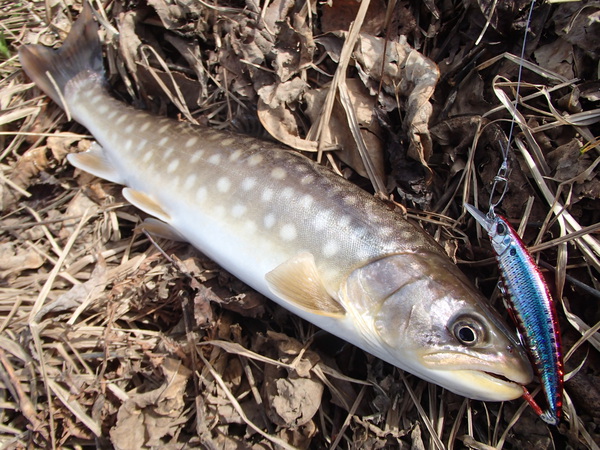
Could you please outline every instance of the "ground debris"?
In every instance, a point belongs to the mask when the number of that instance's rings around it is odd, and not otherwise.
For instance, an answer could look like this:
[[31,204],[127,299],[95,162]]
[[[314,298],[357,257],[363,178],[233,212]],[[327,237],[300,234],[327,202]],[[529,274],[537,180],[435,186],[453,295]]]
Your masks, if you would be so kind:
[[[497,279],[487,241],[478,239],[475,223],[462,217],[463,202],[476,203],[484,210],[503,189],[492,190],[513,117],[499,98],[505,95],[523,117],[512,133],[516,141],[509,153],[508,189],[498,210],[523,230],[524,241],[547,268],[559,310],[568,375],[566,417],[559,427],[550,429],[518,401],[499,404],[469,401],[402,372],[306,323],[266,300],[186,244],[159,239],[152,243],[142,231],[144,215],[126,203],[119,187],[68,166],[64,156],[91,146],[87,131],[72,122],[23,76],[15,54],[20,44],[36,42],[58,47],[82,5],[70,0],[58,3],[0,2],[0,144],[0,438],[3,448],[160,448],[435,448],[440,443],[456,448],[597,448],[599,438],[598,289],[599,160],[598,2],[588,1],[537,4],[527,25],[530,1],[425,2],[372,0],[356,41],[344,52],[361,3],[349,1],[311,2],[199,1],[93,2],[101,19],[108,80],[116,98],[161,115],[226,129],[240,118],[257,116],[262,124],[255,134],[272,138],[302,152],[373,192],[366,177],[379,180],[387,195],[399,195],[408,216],[419,221],[478,283],[483,293],[495,300]],[[361,140],[376,173],[367,173]],[[525,63],[518,100],[516,82],[520,63]],[[521,60],[522,32],[531,31]],[[576,227],[588,227],[583,238]]]

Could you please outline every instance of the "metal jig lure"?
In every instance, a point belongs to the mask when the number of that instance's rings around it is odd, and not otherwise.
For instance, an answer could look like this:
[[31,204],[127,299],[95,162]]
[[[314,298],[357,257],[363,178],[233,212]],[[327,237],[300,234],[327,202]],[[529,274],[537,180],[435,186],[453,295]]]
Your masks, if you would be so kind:
[[488,233],[495,252],[501,275],[501,284],[509,312],[518,327],[523,343],[529,354],[538,375],[548,403],[548,410],[543,412],[524,387],[524,397],[545,422],[555,425],[559,422],[562,408],[563,368],[560,334],[554,302],[537,265],[516,232],[504,217],[494,214],[485,215],[471,205],[465,204],[466,208]]

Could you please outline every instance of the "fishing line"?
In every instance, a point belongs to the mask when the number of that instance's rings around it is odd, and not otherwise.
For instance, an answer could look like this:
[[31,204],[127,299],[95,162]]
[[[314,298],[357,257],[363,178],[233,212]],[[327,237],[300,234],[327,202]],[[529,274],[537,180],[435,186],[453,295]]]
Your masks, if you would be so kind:
[[[508,178],[510,174],[508,158],[513,138],[516,119],[514,113],[505,147],[500,143],[503,160],[494,178],[490,195],[488,215],[465,203],[466,208],[484,228],[488,233],[495,251],[501,275],[500,289],[503,293],[509,312],[517,326],[519,339],[527,351],[538,376],[548,403],[548,408],[544,412],[529,392],[526,386],[522,386],[523,392],[522,396],[541,419],[550,424],[557,425],[560,421],[563,398],[563,365],[560,341],[560,332],[552,298],[539,269],[525,246],[506,219],[496,215],[495,209],[503,200],[508,190]],[[536,0],[531,0],[521,51],[515,96],[511,111],[516,113],[520,99],[520,91],[525,53],[529,28]],[[501,182],[503,186],[501,196],[494,202],[494,195]]]
[[[502,201],[508,190],[508,178],[509,174],[508,155],[511,147],[515,125],[515,119],[511,120],[508,138],[505,147],[501,145],[503,161],[494,179],[490,195],[488,217],[495,218],[495,209]],[[515,110],[518,106],[520,95],[520,90],[523,68],[523,62],[526,49],[527,39],[533,11],[535,4],[535,0],[531,0],[530,9],[527,18],[524,34],[520,57],[521,60],[518,69],[517,83],[514,102]],[[503,182],[503,188],[500,196],[495,202],[493,199],[497,186]]]

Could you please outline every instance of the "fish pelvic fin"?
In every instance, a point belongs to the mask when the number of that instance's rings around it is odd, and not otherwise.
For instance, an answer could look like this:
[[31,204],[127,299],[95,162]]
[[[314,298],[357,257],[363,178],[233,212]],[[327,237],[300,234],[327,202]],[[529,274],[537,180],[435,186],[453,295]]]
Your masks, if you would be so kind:
[[61,48],[56,50],[37,44],[20,46],[19,57],[24,70],[31,80],[64,109],[67,110],[64,100],[65,88],[70,81],[76,79],[88,79],[95,77],[101,83],[104,79],[104,72],[101,46],[98,34],[98,25],[95,21],[90,5],[86,1],[83,10],[73,25],[69,34]]

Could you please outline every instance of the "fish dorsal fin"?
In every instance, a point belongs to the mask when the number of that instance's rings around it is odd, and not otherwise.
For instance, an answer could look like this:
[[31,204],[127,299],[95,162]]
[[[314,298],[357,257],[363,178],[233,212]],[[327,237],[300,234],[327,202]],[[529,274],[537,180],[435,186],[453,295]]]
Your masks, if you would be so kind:
[[67,155],[67,159],[72,165],[93,175],[119,184],[124,184],[124,181],[120,174],[115,170],[106,157],[106,153],[100,145],[95,142],[93,142],[89,150],[81,153],[75,153]]
[[166,212],[163,209],[156,201],[146,194],[140,191],[135,190],[131,188],[124,188],[122,192],[126,200],[135,206],[148,214],[153,216],[163,222],[169,223],[171,219],[170,215]]
[[184,242],[188,241],[176,230],[173,227],[166,223],[157,219],[151,218],[146,218],[143,222],[138,228],[146,231],[153,235],[155,235],[167,239],[175,241]]
[[302,252],[283,263],[270,272],[266,274],[265,278],[273,292],[285,300],[311,313],[325,316],[340,317],[345,314],[345,309],[329,294],[324,286],[315,263],[314,256],[307,252]]

